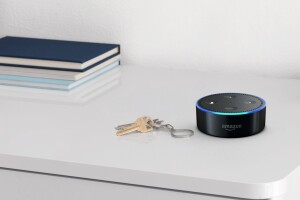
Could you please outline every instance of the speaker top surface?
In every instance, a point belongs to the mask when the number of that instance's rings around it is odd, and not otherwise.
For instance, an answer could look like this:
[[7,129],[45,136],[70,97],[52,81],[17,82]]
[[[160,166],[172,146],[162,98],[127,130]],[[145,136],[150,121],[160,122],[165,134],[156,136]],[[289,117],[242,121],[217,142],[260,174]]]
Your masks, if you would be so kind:
[[265,101],[262,99],[258,97],[251,95],[247,94],[235,93],[221,93],[219,94],[215,94],[203,97],[197,101],[197,108],[203,110],[201,111],[210,112],[216,114],[226,114],[231,115],[246,114],[256,112],[263,109],[266,105]]

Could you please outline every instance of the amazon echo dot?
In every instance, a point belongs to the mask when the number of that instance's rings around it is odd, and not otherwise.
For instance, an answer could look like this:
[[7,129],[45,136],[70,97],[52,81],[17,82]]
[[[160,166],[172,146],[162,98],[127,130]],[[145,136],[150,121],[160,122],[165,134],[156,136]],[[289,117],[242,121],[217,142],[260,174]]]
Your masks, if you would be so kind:
[[260,132],[264,129],[265,125],[266,111],[266,103],[263,99],[253,95],[238,93],[223,93],[219,94],[215,94],[207,96],[201,98],[197,101],[196,106],[197,126],[200,131],[206,134],[213,136],[227,138],[234,138],[250,136],[256,134]]

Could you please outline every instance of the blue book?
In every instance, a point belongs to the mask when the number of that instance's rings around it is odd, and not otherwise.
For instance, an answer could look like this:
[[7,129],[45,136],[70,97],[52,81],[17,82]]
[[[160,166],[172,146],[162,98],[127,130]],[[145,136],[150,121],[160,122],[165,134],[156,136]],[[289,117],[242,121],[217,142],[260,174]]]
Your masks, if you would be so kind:
[[15,67],[32,68],[54,70],[75,71],[79,72],[88,70],[94,66],[98,65],[106,60],[116,56],[116,55],[120,54],[120,45],[116,44],[93,43],[89,42],[64,41],[60,40],[39,39],[8,36],[0,39],[0,65],[4,66]]
[[88,82],[95,79],[102,77],[102,76],[115,71],[119,71],[120,67],[119,62],[117,61],[105,67],[104,67],[97,71],[81,79],[76,81],[64,80],[57,79],[39,78],[22,76],[6,75],[0,75],[0,85],[4,85],[19,86],[25,87],[42,88],[47,89],[66,90],[70,90]]

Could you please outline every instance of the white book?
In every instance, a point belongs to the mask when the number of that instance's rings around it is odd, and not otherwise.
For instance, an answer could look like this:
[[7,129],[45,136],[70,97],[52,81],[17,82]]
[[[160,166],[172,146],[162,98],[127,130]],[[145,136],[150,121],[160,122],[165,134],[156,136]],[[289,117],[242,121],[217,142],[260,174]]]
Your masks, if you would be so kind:
[[0,66],[0,74],[5,75],[27,76],[29,77],[48,78],[52,79],[73,80],[78,80],[91,74],[108,65],[120,60],[120,55],[118,55],[84,72],[65,71],[55,70],[40,69],[26,68],[16,67],[4,66]]
[[100,79],[105,75],[109,73],[113,73],[119,71],[120,69],[119,62],[115,62],[89,75],[77,81],[60,80],[54,79],[35,78],[31,77],[13,76],[4,75],[0,75],[0,84],[3,85],[19,86],[24,87],[42,88],[46,89],[65,90],[70,90],[80,86],[94,79]]
[[112,71],[102,76],[104,77],[100,79],[95,79],[85,84],[70,91],[52,90],[47,90],[35,88],[22,87],[8,86],[0,85],[0,98],[19,99],[23,99],[31,101],[45,102],[66,103],[69,105],[70,103],[79,104],[85,103],[90,101],[102,94],[112,89],[119,84],[119,81],[121,74],[120,70],[116,72]]

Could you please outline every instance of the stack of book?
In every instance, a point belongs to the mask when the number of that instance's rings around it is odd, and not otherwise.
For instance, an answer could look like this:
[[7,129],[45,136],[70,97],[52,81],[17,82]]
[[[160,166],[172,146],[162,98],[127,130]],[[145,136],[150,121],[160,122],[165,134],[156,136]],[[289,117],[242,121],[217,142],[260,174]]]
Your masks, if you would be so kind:
[[62,90],[68,91],[83,85],[95,79],[101,79],[102,76],[107,76],[120,68],[120,45],[114,44],[109,44],[81,42],[41,39],[14,37],[8,36],[0,39],[0,85],[18,86],[36,88]]

